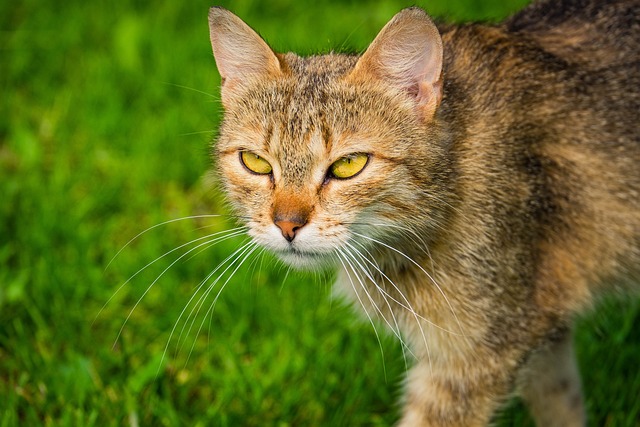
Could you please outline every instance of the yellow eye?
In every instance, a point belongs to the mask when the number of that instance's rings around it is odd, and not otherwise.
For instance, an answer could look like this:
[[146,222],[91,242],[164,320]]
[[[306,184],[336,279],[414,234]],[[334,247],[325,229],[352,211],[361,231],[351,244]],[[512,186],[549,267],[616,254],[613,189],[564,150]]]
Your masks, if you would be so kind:
[[353,177],[362,171],[367,164],[369,159],[369,155],[362,153],[354,153],[341,158],[332,164],[330,168],[330,172],[333,177],[340,179],[345,179]]
[[272,171],[272,166],[266,160],[259,156],[253,153],[246,151],[240,151],[240,157],[242,162],[247,169],[254,173],[259,174],[270,174]]

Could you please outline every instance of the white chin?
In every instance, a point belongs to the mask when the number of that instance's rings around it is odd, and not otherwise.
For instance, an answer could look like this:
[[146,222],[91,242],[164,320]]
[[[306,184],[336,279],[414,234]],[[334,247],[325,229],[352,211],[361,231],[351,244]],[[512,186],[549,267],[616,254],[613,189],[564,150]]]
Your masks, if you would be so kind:
[[302,270],[316,270],[324,268],[331,264],[332,257],[327,254],[323,254],[307,252],[293,251],[279,251],[277,254],[278,258],[291,267]]

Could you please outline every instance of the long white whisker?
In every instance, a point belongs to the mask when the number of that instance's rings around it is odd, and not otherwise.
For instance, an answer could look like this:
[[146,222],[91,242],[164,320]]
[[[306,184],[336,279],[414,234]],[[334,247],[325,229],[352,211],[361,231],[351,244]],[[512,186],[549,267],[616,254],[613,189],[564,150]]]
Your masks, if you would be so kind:
[[[242,260],[238,262],[236,267],[229,275],[225,281],[221,286],[212,303],[209,308],[205,314],[201,323],[195,335],[197,337],[200,333],[205,322],[207,317],[212,314],[216,304],[221,294],[238,270],[255,251],[258,247],[257,243],[253,243],[253,244],[243,256]],[[190,358],[196,342],[194,337],[194,341],[189,353],[186,364]],[[218,279],[216,279],[216,283],[225,273],[226,272],[222,272]],[[209,288],[211,291],[215,285],[215,281]],[[198,313],[196,313],[193,320],[197,317]],[[191,327],[187,333],[189,335]],[[210,293],[208,289],[207,294]],[[198,307],[198,312],[200,309]]]
[[[210,242],[214,245],[220,242],[220,241],[229,239],[244,234],[248,228],[249,227],[239,227],[235,229],[233,229],[233,234],[229,234],[229,235],[218,238],[217,238],[215,242]],[[184,261],[186,262],[197,256],[204,251],[208,250],[212,245],[208,246],[206,246],[202,248],[198,251],[193,254],[187,259]]]
[[[361,306],[373,329],[380,348],[382,358],[383,362],[383,366],[385,373],[386,378],[386,368],[384,364],[384,351],[381,339],[378,332],[374,322],[366,307],[361,298],[356,288],[353,280],[345,263],[345,261],[348,265],[348,260],[339,248],[336,252],[338,260],[339,260],[345,272],[354,292]],[[356,274],[352,267],[351,267],[354,274]]]
[[399,230],[420,248],[426,253],[428,253],[428,245],[424,239],[424,238],[417,234],[414,230],[409,227],[405,227],[397,224],[383,223],[370,223],[368,224],[377,227],[387,227],[397,229]]
[[[224,270],[222,274],[234,263],[239,253],[241,254],[248,247],[252,244],[251,239],[246,239],[241,246],[228,256],[201,281],[181,312],[172,329],[163,354],[163,359],[168,347],[171,339],[179,323],[185,312],[202,288],[214,274],[231,260],[231,262],[228,267]],[[197,307],[201,305],[201,301],[208,295],[208,291],[205,291],[205,293],[199,297],[193,306],[191,312],[187,317],[179,335],[177,346],[179,346],[187,323],[193,314],[193,310]],[[216,285],[218,278],[213,283],[207,286],[207,290]]]
[[[397,320],[387,298],[384,291],[377,283],[371,272],[362,264],[352,252],[354,252],[359,256],[361,255],[350,245],[351,251],[349,251],[347,247],[343,247],[343,253],[354,262],[349,262],[350,267],[355,270],[355,266],[356,264],[370,282],[371,281],[383,298],[392,316],[395,326],[390,324],[379,308],[377,311],[398,339],[404,344],[404,343],[400,334],[400,329],[398,325]],[[366,289],[362,280],[357,276],[358,281],[363,289]],[[377,309],[377,305],[369,298],[372,303]]]
[[[192,252],[201,247],[213,243],[210,241],[206,241],[188,250],[175,260],[158,275],[155,280],[151,283],[140,297],[132,308],[129,312],[119,331],[117,336],[114,342],[114,347],[122,333],[123,330],[131,316],[144,297],[146,296],[151,289],[166,272],[178,262]],[[225,238],[217,238],[223,240]]]
[[[234,257],[226,268],[211,282],[202,296],[198,300],[194,306],[195,313],[192,312],[186,319],[185,323],[189,321],[189,318],[193,318],[185,336],[188,336],[205,301],[220,280],[225,275],[228,270],[232,268],[240,257],[244,257],[234,270],[225,283],[226,284],[244,261],[246,258],[245,254],[249,253],[250,254],[256,249],[256,242],[250,241],[240,248],[241,250],[234,253]],[[209,279],[212,275],[208,275]]]
[[212,130],[207,130],[205,131],[198,131],[183,133],[182,133],[178,135],[182,137],[185,136],[189,136],[205,134],[210,135],[214,133],[216,131]]
[[197,89],[175,83],[167,82],[165,84],[179,88],[189,90],[198,93],[202,94],[215,99],[215,100],[219,100],[220,98],[219,96]]
[[[387,371],[384,362],[384,349],[382,345],[382,339],[381,339],[375,324],[362,300],[347,268],[346,262],[357,279],[360,280],[355,270],[342,250],[338,250],[336,253],[341,264],[347,274],[347,277],[360,304],[372,327],[380,348],[380,353],[382,357],[384,370],[386,379]],[[381,311],[373,301],[366,288],[361,284],[362,288],[376,311]],[[384,318],[384,317],[381,313],[381,317]]]
[[257,256],[253,258],[249,265],[247,266],[247,270],[251,270],[251,278],[255,277],[255,274],[256,270],[259,271],[264,271],[263,266],[264,256],[266,249],[263,248]]
[[[381,293],[386,295],[393,301],[401,307],[407,310],[414,318],[421,334],[431,371],[432,369],[432,362],[430,350],[430,347],[420,320],[423,320],[429,324],[440,329],[445,330],[416,312],[408,299],[395,283],[382,271],[375,261],[375,259],[364,245],[357,241],[353,241],[361,246],[366,253],[371,259],[370,259],[354,247],[354,251],[366,262],[370,264],[384,279],[388,281],[395,290],[402,298],[405,301],[406,305],[398,301],[383,288],[376,285]],[[407,364],[405,355],[405,367]],[[347,241],[347,245],[351,245]],[[404,347],[403,349],[403,356],[404,354]],[[412,355],[416,356],[410,351]]]
[[[208,239],[220,234],[227,233],[227,235],[219,238],[214,239],[207,243],[214,243],[234,237],[245,232],[248,227],[238,227],[236,228],[222,231],[214,233],[198,238],[192,240],[166,252],[141,268],[132,275],[123,283],[118,287],[100,309],[94,319],[94,323],[96,319],[97,319],[107,306],[127,284],[143,271],[166,256],[184,247],[192,244],[201,240]],[[193,255],[195,256],[201,252],[199,252]],[[208,248],[202,250],[209,249]]]
[[190,219],[211,218],[222,217],[228,215],[211,214],[206,215],[199,215],[189,216],[178,218],[173,219],[162,222],[147,228],[139,233],[128,241],[113,257],[109,262],[105,268],[105,272],[107,270],[114,260],[118,257],[120,253],[141,236],[146,233],[158,227],[172,223]]
[[434,194],[426,192],[425,192],[420,193],[424,196],[441,203],[448,207],[457,214],[464,216],[463,212],[458,208],[450,203],[439,197],[434,195]]
[[[424,321],[430,325],[449,334],[456,336],[464,336],[460,334],[449,330],[437,324],[425,317],[421,315],[413,309],[410,302],[399,288],[379,267],[372,259],[374,259],[373,255],[368,250],[362,243],[354,240],[353,242],[362,248],[370,258],[368,258],[360,254],[363,260],[371,265],[381,276],[388,281],[397,292],[401,295],[404,302],[399,301],[383,289],[381,291],[383,292],[394,302],[411,313],[417,320],[419,319]],[[353,249],[359,252],[361,252],[355,248]],[[347,245],[352,246],[349,242]]]
[[355,232],[352,233],[364,239],[369,240],[380,245],[385,247],[397,253],[406,259],[421,270],[430,280],[434,285],[439,292],[443,297],[455,319],[461,332],[462,336],[467,336],[464,331],[461,323],[450,302],[448,298],[442,289],[432,276],[420,265],[407,255],[395,248],[383,242],[368,236]]
[[[207,340],[208,344],[210,340],[211,328],[211,324],[213,317],[213,310],[208,310],[206,314],[205,315],[205,320],[207,315],[208,317],[209,315],[209,325],[207,337]],[[264,248],[260,248],[260,252],[255,256],[253,261],[251,262],[255,262],[259,256],[261,259],[261,261],[264,257],[264,253],[265,255],[266,249]],[[259,249],[259,245],[257,245],[258,247]]]
[[292,270],[292,268],[290,267],[288,267],[282,280],[280,287],[280,291],[281,293],[284,288],[284,286]]
[[[386,317],[369,296],[369,299],[377,310],[380,316],[389,327],[392,332],[399,340],[403,349],[403,354],[405,353],[405,349],[415,357],[409,346],[405,342],[401,334],[399,325],[394,312],[386,296],[386,292],[378,285],[370,271],[359,261],[356,256],[344,248],[344,254],[351,258],[365,275],[374,285],[382,297],[390,312],[394,325],[391,324]],[[362,288],[369,295],[368,291],[366,289],[366,285],[358,278]],[[362,256],[355,248],[351,247],[354,252],[360,257]],[[350,267],[354,268],[353,264],[350,263]],[[405,364],[406,362],[406,356],[405,358]]]

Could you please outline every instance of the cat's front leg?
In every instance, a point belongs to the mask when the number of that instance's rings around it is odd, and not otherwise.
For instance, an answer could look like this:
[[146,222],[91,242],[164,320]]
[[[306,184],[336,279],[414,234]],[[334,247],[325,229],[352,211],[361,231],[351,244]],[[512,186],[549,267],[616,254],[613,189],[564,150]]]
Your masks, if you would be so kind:
[[519,382],[520,394],[528,406],[538,426],[553,427],[581,427],[587,424],[581,390],[581,383],[574,353],[571,333],[567,332],[564,336],[549,343],[532,354],[519,376]]
[[407,379],[403,417],[397,427],[483,427],[489,424],[494,413],[509,395],[512,381],[510,374],[496,365],[492,370],[493,363],[486,363],[479,357],[468,364],[456,362],[443,366],[435,366],[427,360],[421,360],[410,372]]

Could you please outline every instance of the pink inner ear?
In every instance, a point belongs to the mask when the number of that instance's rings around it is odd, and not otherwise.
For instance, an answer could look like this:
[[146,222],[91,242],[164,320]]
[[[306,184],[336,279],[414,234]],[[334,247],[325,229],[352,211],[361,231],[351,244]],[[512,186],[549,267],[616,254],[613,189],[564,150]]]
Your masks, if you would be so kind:
[[442,98],[442,83],[441,78],[442,66],[441,47],[437,41],[426,39],[411,40],[409,46],[404,46],[405,52],[397,48],[386,54],[383,60],[378,65],[382,70],[381,74],[393,85],[409,94],[416,102],[417,112],[426,118],[432,117]]
[[441,37],[436,27],[424,12],[414,7],[400,12],[384,27],[358,62],[354,71],[356,75],[364,76],[368,75],[408,94],[415,100],[417,109],[424,118],[432,117],[442,97],[442,84],[441,80],[443,51]]
[[210,33],[210,38],[214,56],[222,78],[227,82],[232,79],[242,82],[244,78],[250,75],[277,75],[280,71],[279,62],[275,54],[261,37],[239,18],[228,11],[221,8],[212,8],[209,15]]
[[418,89],[416,94],[414,95],[419,105],[420,104],[426,104],[433,95],[432,87],[431,84],[427,83],[423,81],[418,83]]
[[[415,57],[408,59],[413,62],[411,81],[415,83],[416,87],[412,91],[417,100],[421,104],[428,103],[430,98],[434,96],[439,96],[440,92],[440,80],[442,64],[442,55],[441,46],[438,33],[417,41],[422,45],[416,48],[421,50]],[[433,37],[437,37],[436,41]]]
[[216,64],[219,72],[223,81],[228,79],[232,75],[234,70],[235,70],[234,65],[233,57],[226,52],[225,50],[221,49],[215,49],[214,52],[214,56],[216,60]]
[[440,79],[433,84],[425,82],[419,83],[418,88],[418,92],[416,96],[416,100],[419,106],[427,109],[436,108],[439,104],[442,98],[442,83]]

